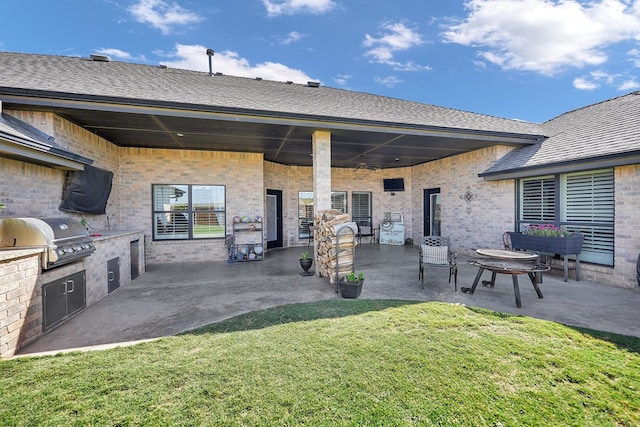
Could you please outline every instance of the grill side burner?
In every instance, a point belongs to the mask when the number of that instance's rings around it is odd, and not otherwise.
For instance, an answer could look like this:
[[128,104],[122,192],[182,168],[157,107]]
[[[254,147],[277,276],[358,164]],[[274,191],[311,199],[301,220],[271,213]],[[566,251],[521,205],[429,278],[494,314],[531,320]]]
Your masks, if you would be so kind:
[[0,220],[0,247],[17,248],[15,249],[41,247],[45,249],[42,261],[42,269],[49,269],[74,262],[90,255],[96,250],[92,240],[87,231],[78,220],[68,218],[8,218]]

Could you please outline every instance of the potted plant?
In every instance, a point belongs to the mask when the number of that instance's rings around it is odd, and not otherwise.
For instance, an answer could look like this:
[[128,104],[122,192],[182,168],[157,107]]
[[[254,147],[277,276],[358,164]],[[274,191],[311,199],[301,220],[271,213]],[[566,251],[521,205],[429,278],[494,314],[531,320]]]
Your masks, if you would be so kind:
[[364,276],[362,272],[357,275],[353,271],[340,280],[338,284],[339,292],[343,298],[358,298],[361,292],[364,280]]
[[313,275],[313,273],[308,271],[310,268],[313,262],[313,257],[312,259],[310,253],[308,250],[304,252],[301,255],[299,260],[301,268],[304,270],[300,275],[305,276],[309,276]]

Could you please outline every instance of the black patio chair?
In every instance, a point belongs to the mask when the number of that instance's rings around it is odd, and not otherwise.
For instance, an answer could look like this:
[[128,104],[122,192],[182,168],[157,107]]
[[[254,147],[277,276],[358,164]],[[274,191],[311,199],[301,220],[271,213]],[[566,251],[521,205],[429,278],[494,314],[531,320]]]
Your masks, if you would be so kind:
[[357,238],[359,243],[361,243],[363,237],[368,238],[369,238],[369,242],[370,244],[374,242],[375,240],[375,232],[372,227],[370,223],[366,222],[367,223],[357,223],[358,231]]
[[458,271],[456,259],[458,255],[451,251],[449,244],[449,238],[440,236],[424,236],[421,241],[419,249],[419,279],[422,283],[422,288],[424,288],[424,269],[433,267],[436,268],[449,268],[449,284],[451,281],[451,277],[454,276],[454,289],[457,293],[457,273]]
[[308,226],[308,242],[307,246],[309,247],[311,243],[314,239],[314,226],[310,224]]

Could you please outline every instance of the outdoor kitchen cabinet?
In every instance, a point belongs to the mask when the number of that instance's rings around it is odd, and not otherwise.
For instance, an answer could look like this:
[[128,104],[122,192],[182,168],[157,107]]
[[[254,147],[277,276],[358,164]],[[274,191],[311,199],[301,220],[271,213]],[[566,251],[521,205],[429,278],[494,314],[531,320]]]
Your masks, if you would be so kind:
[[107,292],[110,293],[119,288],[121,283],[120,282],[120,259],[121,258],[118,257],[108,260],[107,265],[107,281],[108,287]]
[[42,291],[43,299],[43,331],[46,332],[54,326],[67,318],[80,311],[86,307],[86,275],[85,271],[78,272],[43,285]]

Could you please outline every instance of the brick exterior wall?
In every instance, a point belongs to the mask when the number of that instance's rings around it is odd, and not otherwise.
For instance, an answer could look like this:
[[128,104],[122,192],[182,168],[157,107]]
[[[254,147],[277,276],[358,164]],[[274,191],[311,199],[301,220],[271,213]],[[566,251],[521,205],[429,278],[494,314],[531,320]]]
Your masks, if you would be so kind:
[[640,214],[638,216],[640,196],[640,164],[631,166],[619,167],[615,169],[615,246],[614,263],[615,269],[607,269],[611,280],[604,280],[603,274],[595,274],[591,277],[589,273],[584,278],[594,277],[592,278],[616,286],[621,286],[634,288],[638,287],[636,268],[636,263],[640,254]]
[[313,166],[312,170],[313,176],[313,189],[315,197],[314,202],[314,213],[320,211],[331,209],[331,172],[331,134],[327,131],[315,131],[312,136],[313,158]]
[[[8,207],[0,213],[1,217],[67,217],[80,218],[79,214],[63,212],[59,209],[66,172],[59,170],[0,157],[0,200]],[[89,224],[96,229],[120,228],[117,201],[119,197],[120,186],[118,177],[119,151],[118,147],[90,132],[52,113],[10,110],[5,112],[54,137],[56,144],[73,152],[94,159],[93,166],[114,172],[112,190],[106,209],[107,215],[98,215],[82,214]]]
[[[114,186],[105,215],[86,216],[95,229],[139,229],[145,232],[146,263],[218,260],[226,259],[227,254],[223,239],[201,241],[152,241],[151,183],[204,184],[226,185],[227,202],[226,233],[230,234],[232,217],[236,215],[264,215],[265,189],[283,190],[284,247],[307,244],[298,238],[297,221],[298,191],[313,191],[313,168],[286,166],[263,161],[262,154],[129,148],[117,147],[105,140],[51,113],[8,111],[14,116],[54,136],[59,145],[96,160],[95,166],[115,171]],[[441,193],[443,222],[442,233],[451,237],[453,245],[463,253],[479,247],[502,247],[502,232],[513,229],[515,211],[514,180],[486,181],[476,176],[513,148],[505,146],[495,146],[409,168],[378,170],[331,169],[331,187],[333,191],[346,191],[350,207],[352,191],[368,191],[372,193],[373,223],[376,227],[383,221],[385,212],[403,212],[406,225],[406,236],[416,241],[423,234],[423,189],[440,187]],[[0,215],[4,217],[68,215],[58,211],[65,172],[0,157],[0,200],[8,206]],[[635,263],[639,250],[636,236],[638,196],[638,165],[616,169],[616,238],[615,269],[583,264],[583,277],[618,286],[635,287]],[[392,196],[382,190],[382,178],[405,178],[405,191]],[[468,189],[470,200],[464,199]]]
[[232,217],[246,215],[252,217],[259,215],[264,216],[263,154],[179,150],[122,148],[120,154],[122,160],[119,171],[122,188],[122,196],[119,202],[123,221],[127,228],[144,230],[146,238],[145,250],[148,264],[160,263],[212,261],[226,260],[227,252],[224,239],[215,239],[184,241],[152,241],[152,184],[183,184],[226,185],[226,234],[232,234]]
[[471,249],[486,247],[503,247],[502,234],[506,231],[513,230],[515,213],[514,180],[496,181],[485,181],[477,175],[485,170],[501,156],[507,152],[508,148],[496,146],[442,159],[414,167],[412,171],[412,182],[414,196],[412,200],[414,216],[412,216],[414,240],[419,239],[423,233],[423,189],[440,188],[442,216],[441,234],[450,237],[452,246],[459,251],[471,253]]
[[36,339],[41,332],[42,301],[37,297],[39,288],[37,282],[40,271],[40,252],[32,253],[14,259],[0,261],[0,358],[7,358],[13,356],[19,347],[20,343]]

